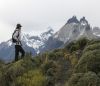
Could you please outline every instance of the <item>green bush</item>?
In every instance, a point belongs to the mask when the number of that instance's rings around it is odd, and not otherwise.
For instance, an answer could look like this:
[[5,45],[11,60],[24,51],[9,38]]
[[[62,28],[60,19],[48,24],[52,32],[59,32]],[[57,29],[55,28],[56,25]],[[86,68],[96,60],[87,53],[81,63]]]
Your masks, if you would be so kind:
[[98,40],[96,39],[92,39],[94,40],[90,40],[88,43],[88,45],[90,45],[100,43],[100,42],[99,38]]
[[100,50],[95,50],[91,51],[84,53],[82,57],[80,59],[78,63],[75,68],[74,72],[79,72],[77,73],[83,72],[94,71],[92,72],[98,73],[100,70]]
[[88,44],[89,40],[86,38],[81,38],[75,43],[79,45],[79,49],[84,49],[84,47]]
[[67,86],[100,86],[100,78],[93,72],[89,72],[85,73],[76,73],[71,76],[73,77],[71,77],[66,85]]
[[69,44],[63,49],[58,49],[48,52],[46,52],[42,54],[40,54],[34,57],[31,56],[31,52],[30,54],[27,54],[25,58],[20,60],[19,61],[7,64],[6,65],[0,61],[0,86],[65,86],[63,85],[67,82],[66,86],[100,86],[100,41],[94,40],[89,40],[85,38],[82,38],[77,41],[72,42]]
[[66,47],[68,51],[69,50],[71,52],[78,50],[83,50],[87,44],[88,44],[89,40],[85,38],[81,38],[77,41],[69,43]]
[[34,63],[33,63],[31,58],[25,58],[16,62],[11,63],[5,66],[2,70],[3,73],[1,78],[0,81],[1,82],[3,83],[0,85],[5,86],[15,86],[15,80],[17,77],[22,75],[23,73],[28,71],[29,70],[34,69]]
[[21,76],[17,77],[16,82],[16,86],[46,86],[46,78],[42,73],[41,71],[36,69],[37,70],[31,70],[26,73],[25,73]]
[[84,49],[83,53],[90,51],[97,50],[99,49],[100,51],[100,43],[96,43],[96,44],[89,45]]

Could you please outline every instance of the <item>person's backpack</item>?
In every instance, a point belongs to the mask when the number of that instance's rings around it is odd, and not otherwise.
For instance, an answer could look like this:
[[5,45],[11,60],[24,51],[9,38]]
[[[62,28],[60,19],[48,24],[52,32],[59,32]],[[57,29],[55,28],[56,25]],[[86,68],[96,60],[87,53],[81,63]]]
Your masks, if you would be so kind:
[[[12,35],[12,42],[14,43],[18,42],[17,41],[13,36],[16,32],[17,31],[19,30],[15,30],[13,34]],[[17,37],[18,39],[19,36],[19,32]]]

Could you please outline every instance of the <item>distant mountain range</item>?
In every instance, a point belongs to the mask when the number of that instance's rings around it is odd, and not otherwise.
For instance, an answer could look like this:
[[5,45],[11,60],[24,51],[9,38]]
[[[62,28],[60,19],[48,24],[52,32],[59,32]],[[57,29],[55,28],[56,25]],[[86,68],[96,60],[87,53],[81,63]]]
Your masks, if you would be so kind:
[[[72,41],[77,40],[82,37],[87,37],[89,39],[99,39],[100,37],[100,28],[98,27],[96,27],[92,28],[90,24],[88,22],[85,17],[84,17],[79,20],[78,20],[76,16],[74,16],[68,20],[66,24],[55,33],[54,32],[52,28],[49,28],[49,30],[43,33],[42,32],[40,36],[31,36],[28,34],[22,34],[22,43],[24,48],[26,52],[31,53],[32,53],[33,56],[43,52],[55,49],[60,47],[66,43],[70,43]],[[7,61],[12,61],[14,58],[14,46],[11,41],[11,39],[7,40],[9,41],[3,42],[0,44],[0,59]]]

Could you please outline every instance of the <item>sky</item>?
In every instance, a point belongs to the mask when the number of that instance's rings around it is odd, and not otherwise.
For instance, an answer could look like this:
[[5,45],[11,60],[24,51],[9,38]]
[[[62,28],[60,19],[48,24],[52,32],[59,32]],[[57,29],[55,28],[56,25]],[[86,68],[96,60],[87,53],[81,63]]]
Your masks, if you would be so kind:
[[100,27],[100,0],[0,0],[0,42],[5,41],[11,38],[13,32],[15,28],[17,23],[23,24],[22,25],[22,32],[27,33],[33,35],[38,35],[43,32],[48,30],[48,27],[51,27],[55,30],[53,31],[58,31],[67,21],[70,18],[74,15],[76,15],[78,18],[79,19],[84,16],[85,16],[87,20],[88,20],[91,25],[92,26],[96,26]]

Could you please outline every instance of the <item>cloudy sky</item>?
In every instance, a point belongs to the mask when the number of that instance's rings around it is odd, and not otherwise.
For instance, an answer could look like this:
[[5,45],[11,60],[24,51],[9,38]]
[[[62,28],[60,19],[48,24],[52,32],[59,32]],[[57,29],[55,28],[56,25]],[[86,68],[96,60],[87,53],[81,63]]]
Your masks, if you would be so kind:
[[28,33],[35,35],[37,35],[44,31],[48,30],[48,28],[49,26],[53,28],[56,31],[60,29],[67,21],[68,19],[74,15],[76,15],[78,18],[79,19],[84,16],[86,17],[86,18],[92,26],[99,26],[100,28],[100,0],[0,0],[0,42],[3,41],[8,40],[10,38],[17,23],[21,23],[23,27],[23,29],[22,27],[23,32]]

